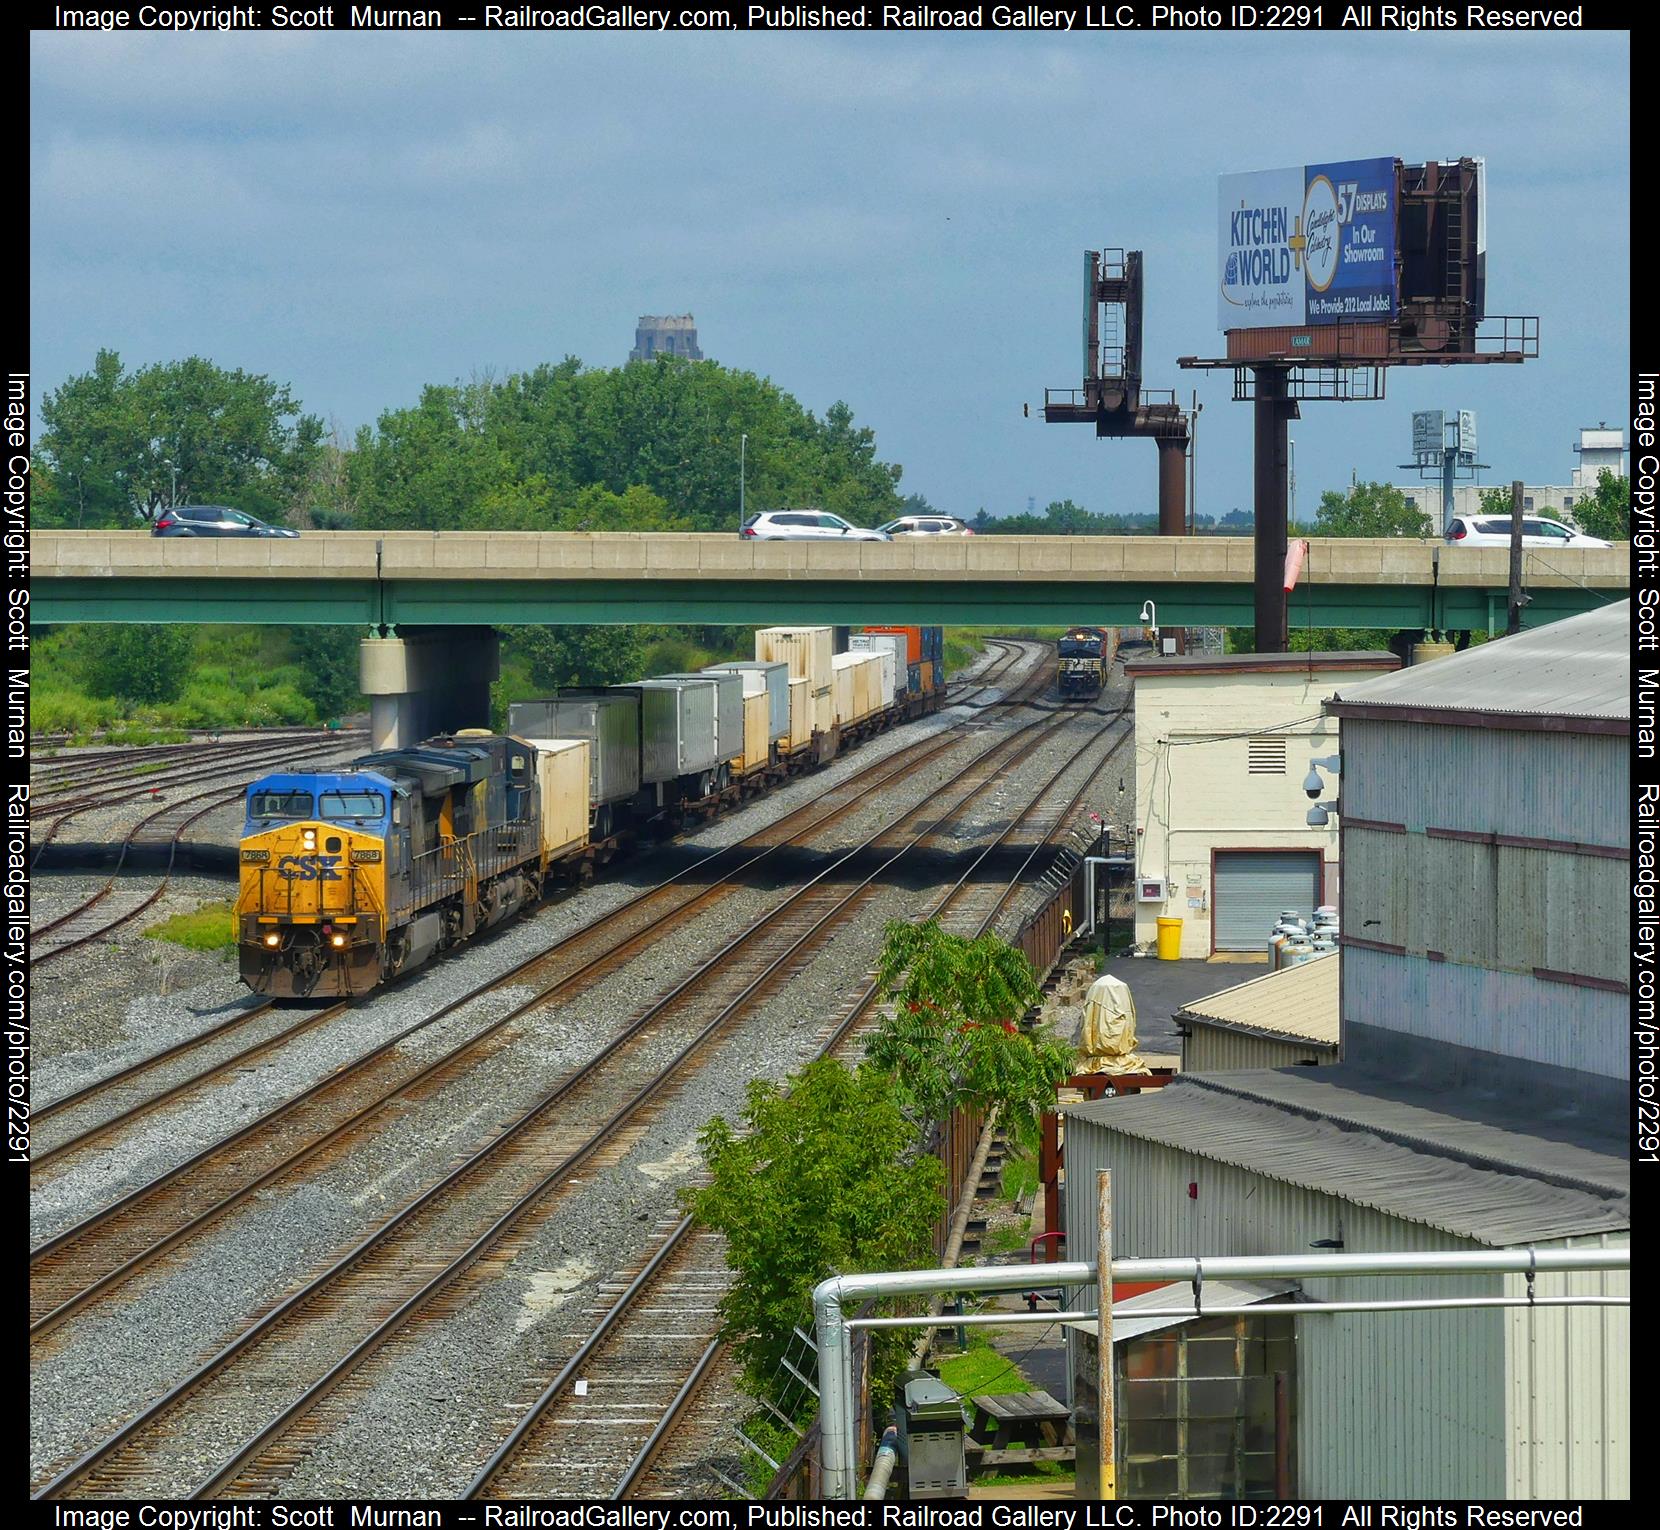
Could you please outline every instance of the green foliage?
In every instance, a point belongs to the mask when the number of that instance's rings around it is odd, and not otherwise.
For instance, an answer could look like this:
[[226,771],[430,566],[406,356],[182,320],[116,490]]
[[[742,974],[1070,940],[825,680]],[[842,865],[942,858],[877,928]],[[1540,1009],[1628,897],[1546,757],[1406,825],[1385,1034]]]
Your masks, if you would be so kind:
[[877,461],[873,431],[855,426],[851,410],[839,402],[820,420],[768,381],[712,363],[667,358],[610,369],[584,370],[574,357],[499,381],[489,379],[425,388],[417,405],[383,412],[374,430],[360,430],[350,464],[350,497],[360,526],[594,530],[736,530],[740,436],[748,434],[745,476],[748,503],[758,509],[812,503],[868,526],[899,512],[898,469]]
[[998,1109],[1010,1131],[1032,1131],[1044,1111],[1053,1107],[1055,1087],[1072,1072],[1071,1048],[1049,1037],[1027,1035],[1016,1021],[1043,998],[1025,954],[990,933],[972,939],[951,934],[930,920],[920,923],[890,921],[876,976],[879,993],[893,1001],[893,1011],[872,1033],[866,1048],[866,1061],[893,1076],[910,1115],[925,1129],[961,1106]]
[[1630,540],[1630,482],[1628,477],[1616,475],[1605,469],[1599,472],[1596,488],[1589,494],[1576,499],[1572,514],[1573,520],[1585,534],[1613,542]]
[[982,509],[971,523],[976,532],[995,534],[1055,535],[1099,535],[1156,534],[1158,517],[1145,515],[1130,516],[1089,512],[1068,499],[1049,503],[1040,516],[1028,512],[992,519]]
[[320,718],[332,718],[349,709],[360,699],[359,653],[362,635],[357,628],[330,625],[295,629],[293,635],[297,664],[302,674],[301,689]]
[[278,519],[302,496],[322,447],[322,421],[303,413],[288,387],[264,376],[220,368],[200,356],[126,372],[116,351],[100,350],[90,372],[69,379],[42,401],[39,450],[51,474],[50,489],[36,516],[37,525],[122,526],[136,514],[148,521],[170,504],[228,502],[263,517]]
[[638,679],[647,672],[640,628],[628,626],[557,627],[533,626],[513,630],[509,642],[526,665],[531,682],[538,693],[570,685],[605,685]]
[[[706,1186],[684,1192],[684,1202],[701,1223],[724,1234],[736,1280],[721,1302],[723,1332],[734,1344],[750,1394],[762,1395],[779,1374],[794,1326],[810,1324],[813,1287],[832,1274],[922,1266],[933,1259],[932,1229],[944,1212],[942,1167],[934,1157],[917,1152],[915,1131],[902,1112],[887,1077],[867,1067],[852,1071],[833,1059],[821,1059],[795,1076],[787,1093],[765,1079],[751,1082],[743,1114],[736,1126],[717,1116],[704,1127],[699,1139],[711,1178]],[[888,1385],[904,1364],[905,1340],[888,1335],[873,1348],[873,1378]]]
[[85,656],[84,675],[88,689],[96,696],[134,703],[168,702],[176,700],[184,689],[191,643],[189,632],[181,626],[115,625],[105,628],[96,644],[90,646]]
[[236,945],[236,921],[231,900],[203,903],[195,910],[174,915],[143,932],[146,938],[166,941],[200,952],[227,951]]
[[[1296,626],[1295,596],[1287,597],[1291,607],[1292,624],[1288,636],[1288,652],[1388,651],[1393,629],[1358,629]],[[1226,632],[1226,652],[1231,653],[1252,653],[1256,651],[1254,628],[1228,628]]]
[[1312,535],[1329,537],[1428,537],[1433,533],[1430,517],[1412,506],[1399,488],[1376,482],[1359,482],[1345,492],[1328,490],[1321,496]]

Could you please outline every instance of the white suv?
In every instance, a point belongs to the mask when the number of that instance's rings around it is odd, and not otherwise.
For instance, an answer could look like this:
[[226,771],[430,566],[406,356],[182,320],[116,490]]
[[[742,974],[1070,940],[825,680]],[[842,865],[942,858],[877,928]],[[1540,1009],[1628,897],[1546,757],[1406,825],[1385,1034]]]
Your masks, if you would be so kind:
[[752,539],[843,539],[888,541],[886,532],[855,526],[838,516],[821,511],[797,510],[761,512],[749,515],[740,529],[740,538]]
[[883,525],[880,529],[891,537],[943,535],[962,536],[971,536],[975,533],[966,523],[954,517],[939,515],[913,515],[901,517]]
[[[1511,517],[1507,515],[1469,515],[1455,517],[1448,525],[1445,535],[1446,542],[1469,546],[1509,546],[1511,538]],[[1524,547],[1583,547],[1606,548],[1613,544],[1589,536],[1559,521],[1526,514],[1522,521],[1522,542]]]

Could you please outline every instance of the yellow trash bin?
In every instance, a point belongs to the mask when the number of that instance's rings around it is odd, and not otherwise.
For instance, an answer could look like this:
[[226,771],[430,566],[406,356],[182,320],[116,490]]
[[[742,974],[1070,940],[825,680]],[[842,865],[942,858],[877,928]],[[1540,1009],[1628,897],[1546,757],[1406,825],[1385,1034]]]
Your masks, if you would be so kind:
[[1158,917],[1157,922],[1157,959],[1171,961],[1178,960],[1180,956],[1182,921],[1181,917]]

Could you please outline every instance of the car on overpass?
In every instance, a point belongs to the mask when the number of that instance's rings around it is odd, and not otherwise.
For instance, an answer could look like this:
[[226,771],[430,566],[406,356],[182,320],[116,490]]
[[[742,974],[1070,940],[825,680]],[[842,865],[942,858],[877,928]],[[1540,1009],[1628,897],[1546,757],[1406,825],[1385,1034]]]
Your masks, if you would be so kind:
[[[1447,542],[1465,546],[1509,546],[1511,538],[1511,516],[1505,515],[1468,515],[1455,517],[1448,525],[1445,536]],[[1547,518],[1529,515],[1522,519],[1523,547],[1556,547],[1609,548],[1612,543],[1589,536],[1562,522]]]
[[975,534],[966,523],[955,517],[933,514],[904,516],[884,524],[879,529],[891,537],[908,536],[971,536]]
[[274,526],[244,512],[230,507],[213,505],[189,505],[172,507],[160,512],[152,525],[152,535],[162,537],[299,537],[299,532],[290,528]]
[[756,512],[746,517],[740,529],[740,537],[750,539],[841,539],[887,541],[889,537],[885,531],[859,527],[834,514],[813,510]]

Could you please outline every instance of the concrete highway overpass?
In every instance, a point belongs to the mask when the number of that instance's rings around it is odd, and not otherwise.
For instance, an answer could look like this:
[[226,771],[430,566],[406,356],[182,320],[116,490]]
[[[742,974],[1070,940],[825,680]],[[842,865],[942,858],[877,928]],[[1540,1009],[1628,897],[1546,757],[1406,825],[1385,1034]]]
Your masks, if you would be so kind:
[[[31,545],[33,622],[343,623],[368,629],[636,622],[730,624],[909,622],[988,625],[1083,623],[1136,625],[1144,600],[1154,600],[1160,625],[1251,626],[1254,619],[1250,538],[1068,537],[988,536],[872,542],[745,541],[730,533],[312,532],[297,539],[172,539],[141,532],[35,532]],[[1505,620],[1509,551],[1403,539],[1317,539],[1290,605],[1290,625],[1501,631]],[[1537,625],[1625,597],[1629,591],[1629,548],[1529,550],[1525,555],[1526,623]]]

